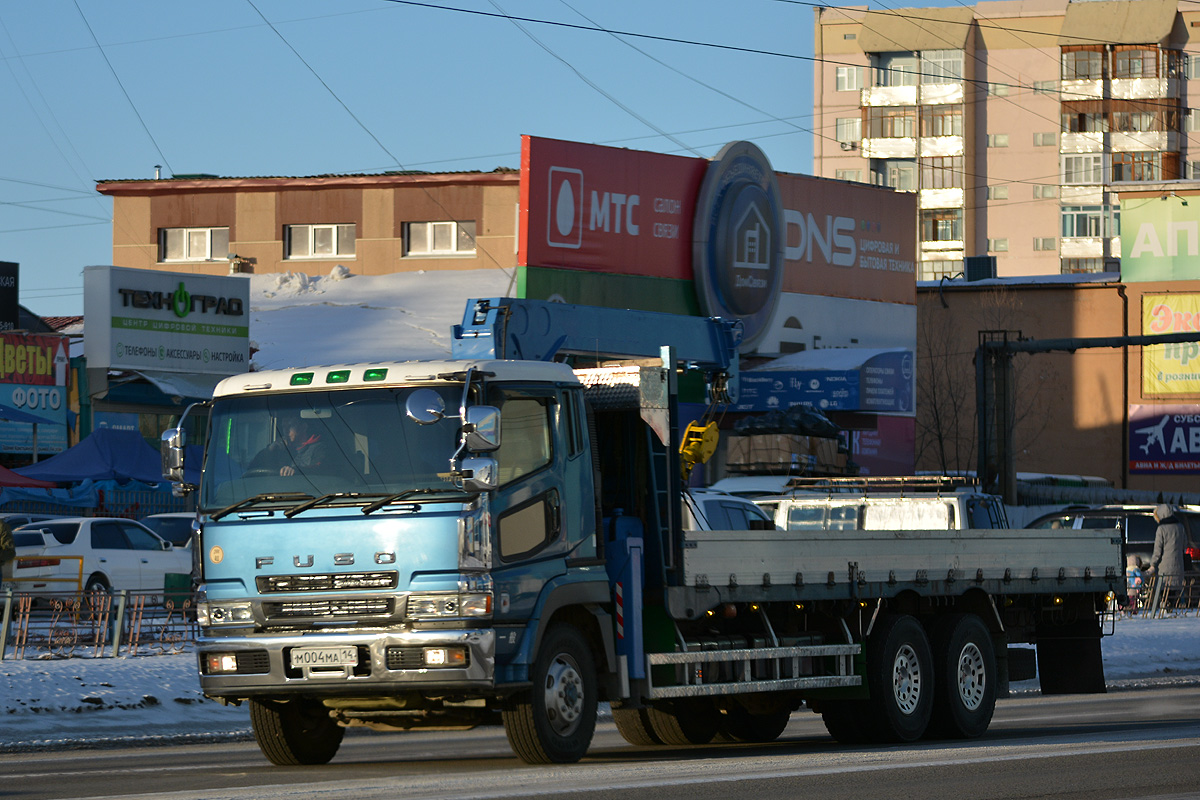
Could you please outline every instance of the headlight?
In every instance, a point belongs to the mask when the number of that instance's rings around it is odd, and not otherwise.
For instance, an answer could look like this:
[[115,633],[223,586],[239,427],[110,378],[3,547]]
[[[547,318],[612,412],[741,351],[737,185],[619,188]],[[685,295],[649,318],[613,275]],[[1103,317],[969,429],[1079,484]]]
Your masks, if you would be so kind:
[[205,627],[228,625],[237,625],[244,626],[253,624],[254,620],[250,602],[219,603],[213,602],[200,602],[197,606],[197,621],[200,626]]
[[462,617],[486,617],[492,614],[492,593],[462,593],[460,594],[428,595],[410,595],[407,601],[406,616],[412,619],[455,618]]

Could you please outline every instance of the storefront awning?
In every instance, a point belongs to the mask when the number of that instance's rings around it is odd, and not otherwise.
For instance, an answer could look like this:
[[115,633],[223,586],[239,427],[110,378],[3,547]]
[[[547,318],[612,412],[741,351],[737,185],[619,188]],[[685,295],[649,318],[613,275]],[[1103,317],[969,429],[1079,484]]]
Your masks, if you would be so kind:
[[179,397],[192,400],[211,400],[216,385],[227,376],[219,375],[168,372],[144,370],[138,370],[131,372],[145,379],[166,395]]

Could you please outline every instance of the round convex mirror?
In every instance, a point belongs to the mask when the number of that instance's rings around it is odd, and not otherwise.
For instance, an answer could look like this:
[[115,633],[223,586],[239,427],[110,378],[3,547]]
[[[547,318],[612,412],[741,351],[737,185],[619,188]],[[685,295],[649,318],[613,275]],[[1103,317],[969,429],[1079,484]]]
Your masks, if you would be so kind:
[[445,417],[445,403],[442,397],[432,389],[422,388],[414,391],[410,394],[406,402],[406,412],[408,417],[421,425],[434,424]]

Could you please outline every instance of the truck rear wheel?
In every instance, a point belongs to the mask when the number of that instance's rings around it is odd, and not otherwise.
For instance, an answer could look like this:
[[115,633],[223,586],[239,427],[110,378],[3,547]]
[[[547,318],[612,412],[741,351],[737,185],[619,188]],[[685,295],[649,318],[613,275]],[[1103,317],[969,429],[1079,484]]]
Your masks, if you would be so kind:
[[935,662],[935,695],[930,728],[932,735],[952,738],[976,738],[986,731],[994,712],[997,686],[997,668],[990,633],[981,619],[976,614],[953,615],[937,622],[932,631],[932,646]]
[[612,710],[614,721],[620,735],[629,743],[636,746],[657,746],[664,742],[655,734],[648,715],[648,708],[622,708]]
[[864,729],[872,740],[882,742],[909,742],[917,740],[925,733],[931,717],[935,679],[930,645],[923,627],[910,615],[895,615],[882,618],[867,643],[867,681],[870,697],[865,706]]
[[857,700],[823,702],[821,712],[822,720],[829,734],[839,743],[853,745],[867,743],[870,738],[863,723],[867,701]]
[[281,766],[328,764],[338,750],[345,731],[330,717],[326,708],[318,702],[300,699],[281,702],[262,701],[251,699],[249,703],[250,717],[256,741],[265,757],[273,764]]
[[527,763],[534,764],[577,762],[586,754],[594,734],[597,712],[598,693],[595,669],[590,648],[578,630],[568,625],[554,625],[547,632],[533,667],[531,689],[502,714],[506,735],[515,754]]
[[669,709],[649,708],[648,715],[653,731],[665,745],[681,746],[710,743],[714,738],[720,728],[721,716],[719,711],[708,698],[686,698],[673,701]]

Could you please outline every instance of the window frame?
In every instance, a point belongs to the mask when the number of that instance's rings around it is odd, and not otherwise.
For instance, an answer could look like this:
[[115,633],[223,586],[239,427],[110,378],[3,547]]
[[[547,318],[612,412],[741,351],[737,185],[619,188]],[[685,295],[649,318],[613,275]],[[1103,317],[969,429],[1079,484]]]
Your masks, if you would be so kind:
[[919,159],[920,165],[921,189],[930,189],[964,188],[964,160],[962,156],[939,156],[937,157],[924,157]]
[[[319,260],[354,259],[357,235],[356,223],[313,223],[311,224],[289,224],[284,226],[284,260]],[[317,231],[329,231],[332,248],[332,253],[314,253]],[[308,254],[295,254],[294,249],[295,233],[300,230],[305,230],[307,235]],[[345,239],[344,232],[346,228],[350,229],[350,252],[342,252],[343,243]]]
[[[1111,156],[1111,168],[1112,182],[1156,182],[1161,180],[1162,170],[1162,163],[1161,154],[1155,151],[1137,151],[1135,152],[1114,152]],[[1128,177],[1124,176],[1128,172]]]
[[962,209],[923,209],[921,213],[920,226],[921,242],[954,242],[963,241],[963,216]]
[[[163,227],[158,229],[158,263],[174,263],[208,261],[226,261],[229,252],[230,230],[228,226],[196,226],[192,227]],[[180,234],[183,253],[183,257],[168,258],[169,243],[168,239],[172,233]],[[213,252],[213,233],[224,231],[225,252],[214,258]],[[192,236],[199,233],[204,233],[204,256],[197,256],[192,253]]]
[[[404,222],[403,227],[403,257],[425,258],[432,257],[464,257],[476,255],[478,251],[476,235],[476,222],[465,220],[427,220]],[[454,242],[454,249],[438,249],[432,246],[437,237],[433,235],[437,229],[435,226],[453,226],[449,239]],[[414,250],[412,243],[412,232],[415,226],[424,226],[425,234],[425,241],[430,244],[427,250]],[[458,245],[465,235],[471,245],[470,249],[460,249]],[[470,230],[465,230],[465,226],[470,226]]]
[[[1103,153],[1085,153],[1081,154],[1062,154],[1062,177],[1061,184],[1066,185],[1103,185],[1105,181],[1105,158]],[[1083,164],[1082,168],[1077,167],[1073,169],[1068,166],[1073,163]]]
[[865,68],[861,66],[837,66],[835,72],[835,91],[839,92],[860,91],[863,87],[864,74]]

